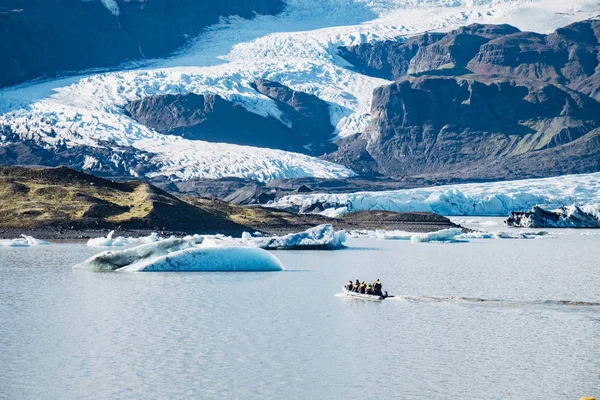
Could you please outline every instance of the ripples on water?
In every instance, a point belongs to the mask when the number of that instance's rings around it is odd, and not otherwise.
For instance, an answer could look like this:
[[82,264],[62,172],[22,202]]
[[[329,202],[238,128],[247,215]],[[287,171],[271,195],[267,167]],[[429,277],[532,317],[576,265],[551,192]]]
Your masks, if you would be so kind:
[[[464,245],[351,240],[352,250],[333,252],[276,252],[289,271],[270,273],[93,273],[71,270],[71,266],[97,251],[81,245],[54,245],[46,248],[0,249],[0,399],[74,398],[192,398],[247,399],[261,398],[351,399],[373,398],[547,399],[574,398],[600,394],[600,299],[599,238],[574,234],[552,240],[510,241],[477,241]],[[379,303],[334,296],[348,279],[383,280],[385,290],[398,296]]]

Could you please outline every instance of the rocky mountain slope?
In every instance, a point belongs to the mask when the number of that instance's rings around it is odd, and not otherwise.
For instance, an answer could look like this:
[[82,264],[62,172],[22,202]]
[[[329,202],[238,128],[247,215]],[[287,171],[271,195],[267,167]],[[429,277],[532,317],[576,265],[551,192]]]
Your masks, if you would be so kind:
[[280,12],[285,4],[280,0],[221,0],[217,1],[195,0],[57,0],[51,1],[29,0],[4,0],[0,5],[0,53],[3,59],[0,63],[0,87],[12,85],[38,77],[51,77],[57,74],[91,68],[115,67],[123,62],[164,57],[183,46],[208,26],[219,22],[219,18],[234,15],[251,18],[257,14],[274,14]]
[[294,90],[278,83],[265,80],[259,80],[252,84],[253,88],[274,101],[282,114],[280,119],[269,116],[262,116],[249,111],[240,105],[213,94],[199,95],[191,93],[178,95],[167,95],[146,97],[129,103],[124,107],[131,117],[142,124],[161,133],[178,136],[191,140],[200,140],[210,142],[220,142],[291,151],[308,154],[319,155],[337,148],[332,142],[334,129],[330,122],[329,105],[313,95]]
[[365,73],[374,73],[398,81],[376,89],[373,94],[371,125],[363,134],[345,142],[337,153],[330,155],[327,159],[364,171],[381,173],[388,176],[458,176],[476,179],[500,179],[549,176],[558,174],[600,171],[600,106],[598,89],[600,85],[600,21],[590,20],[573,24],[548,35],[521,32],[510,26],[471,25],[445,34],[427,34],[401,42],[394,41],[341,49],[341,54]]

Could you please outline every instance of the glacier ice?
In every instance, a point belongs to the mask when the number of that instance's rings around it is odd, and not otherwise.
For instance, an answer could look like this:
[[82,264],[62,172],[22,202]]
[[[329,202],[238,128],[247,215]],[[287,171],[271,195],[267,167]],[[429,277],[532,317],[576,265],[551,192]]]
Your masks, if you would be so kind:
[[138,239],[119,238],[113,239],[113,231],[105,238],[96,238],[89,246],[101,247],[106,246],[126,246],[137,245],[122,250],[102,252],[75,266],[74,268],[96,271],[117,271],[121,272],[150,271],[272,271],[284,269],[278,259],[265,249],[323,249],[332,250],[342,248],[346,238],[345,231],[337,231],[330,225],[321,225],[302,232],[278,237],[257,237],[245,232],[240,239],[222,235],[192,235],[181,238],[160,239],[155,235]]
[[344,243],[347,239],[345,231],[336,231],[331,224],[323,224],[302,232],[290,234],[279,237],[263,237],[246,239],[245,243],[251,246],[259,247],[265,249],[289,249],[293,250],[300,249],[323,249],[330,250],[339,249],[344,247]]
[[191,236],[184,238],[172,238],[123,250],[102,252],[75,266],[73,268],[95,271],[133,272],[180,271],[278,271],[284,269],[277,258],[265,250],[258,248],[231,246],[215,246],[214,242],[206,241],[200,236]]
[[[598,14],[597,0],[425,0],[288,0],[285,12],[277,16],[260,16],[252,20],[227,18],[203,34],[184,52],[166,60],[151,60],[145,67],[105,73],[88,72],[81,75],[0,90],[0,123],[8,126],[23,139],[33,139],[48,149],[58,145],[75,146],[103,146],[103,142],[128,147],[138,155],[138,162],[147,163],[153,172],[148,177],[163,176],[175,179],[241,177],[264,181],[282,178],[306,177],[341,178],[354,175],[352,171],[338,165],[303,155],[281,151],[198,141],[160,134],[134,121],[123,112],[123,104],[146,96],[187,93],[216,94],[235,102],[260,115],[281,118],[281,113],[273,101],[253,90],[249,84],[259,78],[277,81],[294,89],[314,94],[330,104],[331,120],[340,136],[362,132],[369,123],[372,90],[387,81],[362,75],[347,68],[348,64],[336,54],[337,47],[419,33],[431,30],[448,30],[474,22],[495,23],[510,23],[522,29],[545,32]],[[79,167],[91,168],[102,162],[121,163],[116,153],[110,160],[99,160],[90,155]],[[119,14],[118,1],[101,0],[113,14]],[[134,165],[125,165],[124,170],[135,176]]]
[[413,243],[436,242],[444,242],[448,243],[457,242],[465,242],[471,239],[523,239],[546,238],[554,238],[557,236],[545,231],[501,231],[493,232],[475,231],[463,233],[461,228],[450,228],[437,231],[425,233],[418,233],[402,231],[368,230],[357,230],[348,232],[350,236],[356,238],[368,238],[386,240],[395,240],[410,241]]
[[113,237],[115,232],[113,229],[106,237],[101,237],[89,239],[86,246],[93,247],[118,247],[131,246],[148,243],[156,242],[162,239],[156,233],[152,233],[145,237],[133,238],[120,236],[115,238]]
[[[528,210],[537,205],[545,205],[551,209],[573,204],[600,204],[600,173],[569,175],[549,178],[439,186],[403,190],[338,194],[317,193],[293,195],[282,197],[269,206],[296,211],[307,208],[316,203],[336,204],[347,212],[369,210],[384,210],[402,212],[433,212],[441,215],[454,216],[508,216],[511,212]],[[336,214],[341,213],[336,206]]]
[[49,242],[34,238],[34,237],[22,234],[21,238],[11,239],[0,239],[0,247],[27,247],[43,245],[50,245]]

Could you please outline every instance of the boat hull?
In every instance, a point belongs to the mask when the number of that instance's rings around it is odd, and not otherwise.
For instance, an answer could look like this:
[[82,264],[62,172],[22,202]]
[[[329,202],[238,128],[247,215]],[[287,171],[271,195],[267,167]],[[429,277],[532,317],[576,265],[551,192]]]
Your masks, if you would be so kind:
[[344,293],[348,296],[355,298],[359,298],[364,300],[373,301],[381,301],[385,299],[386,297],[378,295],[372,295],[359,293],[347,290],[344,286],[343,289],[343,293]]

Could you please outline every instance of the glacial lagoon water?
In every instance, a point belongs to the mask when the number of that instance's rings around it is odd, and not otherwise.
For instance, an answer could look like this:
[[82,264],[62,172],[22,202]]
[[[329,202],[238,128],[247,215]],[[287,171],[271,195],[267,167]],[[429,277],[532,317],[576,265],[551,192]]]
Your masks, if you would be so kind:
[[[525,240],[473,240],[468,243],[417,243],[350,238],[346,251],[276,251],[287,271],[259,273],[97,273],[71,270],[71,266],[99,251],[78,243],[26,248],[0,248],[0,399],[171,399],[175,398],[210,399],[577,399],[583,396],[600,396],[600,305],[556,302],[562,300],[600,304],[600,235],[569,230],[553,238]],[[386,290],[401,297],[377,303],[339,297],[340,286],[349,279],[381,279]]]

